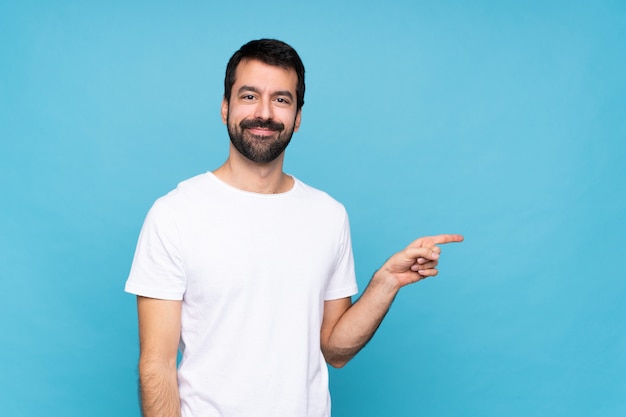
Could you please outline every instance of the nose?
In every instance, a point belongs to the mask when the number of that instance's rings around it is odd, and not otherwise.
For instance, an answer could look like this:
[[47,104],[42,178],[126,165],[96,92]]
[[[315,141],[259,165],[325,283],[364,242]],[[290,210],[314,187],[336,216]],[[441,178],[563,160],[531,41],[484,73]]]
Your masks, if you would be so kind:
[[273,115],[272,107],[271,104],[271,100],[265,99],[261,99],[258,103],[255,109],[255,118],[259,118],[265,120],[271,120]]

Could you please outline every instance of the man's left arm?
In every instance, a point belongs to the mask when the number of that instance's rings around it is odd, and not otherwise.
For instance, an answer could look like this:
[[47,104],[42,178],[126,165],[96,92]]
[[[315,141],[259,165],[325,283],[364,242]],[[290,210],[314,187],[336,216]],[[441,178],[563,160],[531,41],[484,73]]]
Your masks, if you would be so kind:
[[360,299],[352,305],[350,298],[325,301],[324,314],[321,332],[321,348],[327,362],[334,367],[342,367],[360,351],[373,336],[386,314],[401,287],[420,281],[425,278],[437,275],[437,267],[441,250],[438,245],[447,243],[463,241],[463,236],[454,234],[445,234],[417,239],[404,249],[390,257],[374,275]]

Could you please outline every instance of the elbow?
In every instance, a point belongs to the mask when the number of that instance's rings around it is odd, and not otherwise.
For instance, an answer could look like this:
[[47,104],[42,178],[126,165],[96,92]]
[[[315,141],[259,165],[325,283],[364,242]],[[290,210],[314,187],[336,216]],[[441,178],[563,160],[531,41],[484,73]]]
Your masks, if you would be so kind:
[[329,360],[327,359],[326,361],[328,365],[332,366],[334,368],[339,369],[344,367],[349,361],[349,359],[342,359],[344,360],[338,359],[333,359]]
[[141,354],[138,365],[138,372],[141,380],[159,375],[162,375],[176,372],[176,359],[172,358]]
[[343,368],[351,359],[355,355],[347,352],[342,353],[340,352],[327,349],[322,350],[326,363],[334,368]]

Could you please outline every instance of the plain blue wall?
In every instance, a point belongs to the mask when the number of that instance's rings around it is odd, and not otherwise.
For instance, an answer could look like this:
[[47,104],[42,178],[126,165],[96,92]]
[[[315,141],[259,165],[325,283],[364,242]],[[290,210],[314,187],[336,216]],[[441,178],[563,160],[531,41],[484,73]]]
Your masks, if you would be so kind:
[[287,171],[341,200],[349,209],[360,287],[389,255],[420,235],[445,232],[464,233],[467,242],[444,248],[440,276],[403,290],[374,340],[344,369],[331,372],[334,416],[626,416],[626,220],[626,3],[620,0],[587,2],[325,1],[310,2],[162,2],[5,1],[0,4],[0,223],[1,331],[0,414],[10,416],[138,416],[136,389],[137,332],[134,297],[122,293],[140,226],[152,202],[187,177],[215,168],[225,160],[228,140],[218,115],[226,60],[243,42],[260,37],[278,37],[296,46],[307,66],[307,93],[302,126],[287,154]]

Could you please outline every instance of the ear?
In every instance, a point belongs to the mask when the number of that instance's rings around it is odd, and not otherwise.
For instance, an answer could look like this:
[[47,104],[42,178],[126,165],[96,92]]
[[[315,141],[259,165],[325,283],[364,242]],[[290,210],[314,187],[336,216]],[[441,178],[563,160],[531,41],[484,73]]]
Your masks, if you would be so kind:
[[227,124],[228,116],[228,102],[225,97],[224,97],[222,101],[221,110],[221,114],[222,122],[225,124]]
[[302,109],[298,110],[295,120],[294,127],[294,132],[297,132],[299,129],[301,121],[301,117]]

